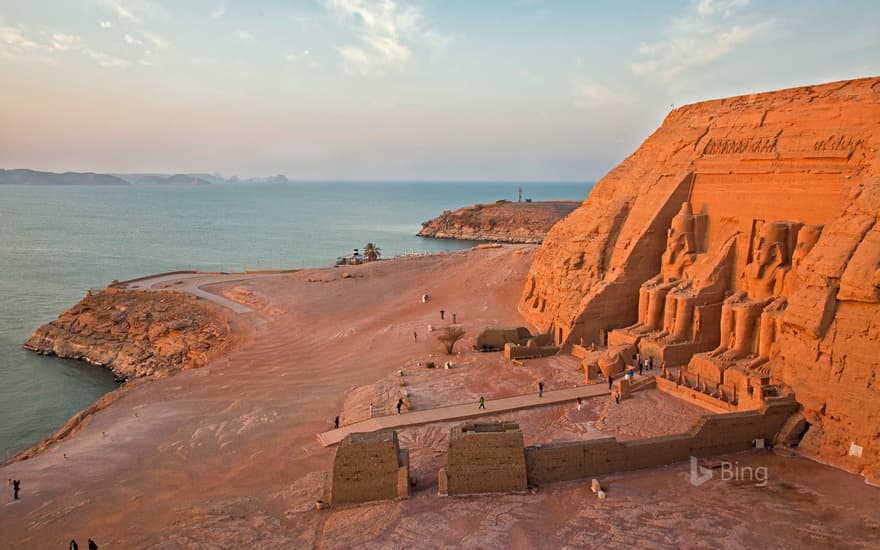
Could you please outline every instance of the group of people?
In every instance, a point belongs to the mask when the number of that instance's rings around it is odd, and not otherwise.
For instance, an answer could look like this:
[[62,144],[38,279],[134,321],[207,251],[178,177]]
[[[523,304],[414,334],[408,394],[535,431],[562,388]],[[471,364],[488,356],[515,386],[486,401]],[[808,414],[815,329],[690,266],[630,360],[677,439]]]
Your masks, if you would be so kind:
[[[98,548],[97,544],[90,538],[88,540],[88,550],[97,550]],[[69,550],[79,550],[79,547],[76,541],[72,539],[69,545]]]
[[640,358],[640,354],[636,353],[637,354],[633,354],[633,364],[638,367],[640,375],[643,374],[643,370],[654,370],[654,362],[653,357],[646,357],[643,359]]
[[[649,356],[642,358],[638,352],[632,355],[632,365],[625,371],[624,379],[628,381],[632,379],[635,375],[635,369],[638,368],[639,375],[642,375],[645,370],[654,370],[654,358]],[[613,391],[613,376],[608,376],[608,389]],[[620,395],[618,391],[614,393],[615,402],[619,404],[620,402]]]

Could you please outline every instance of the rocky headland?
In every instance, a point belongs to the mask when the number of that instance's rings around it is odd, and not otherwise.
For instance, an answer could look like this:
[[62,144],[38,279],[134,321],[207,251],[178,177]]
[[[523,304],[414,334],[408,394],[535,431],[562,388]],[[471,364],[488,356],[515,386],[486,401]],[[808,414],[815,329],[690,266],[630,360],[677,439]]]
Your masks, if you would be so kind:
[[204,366],[211,358],[228,351],[230,344],[230,327],[225,317],[210,305],[190,295],[172,291],[151,292],[111,288],[91,292],[77,304],[63,313],[55,320],[37,329],[23,345],[28,349],[43,354],[86,361],[92,364],[109,368],[118,379],[166,376],[182,370]]
[[576,201],[511,202],[500,201],[492,204],[480,204],[464,207],[454,211],[447,211],[437,218],[424,222],[417,236],[445,239],[504,242],[509,243],[540,244],[551,227],[582,204]]

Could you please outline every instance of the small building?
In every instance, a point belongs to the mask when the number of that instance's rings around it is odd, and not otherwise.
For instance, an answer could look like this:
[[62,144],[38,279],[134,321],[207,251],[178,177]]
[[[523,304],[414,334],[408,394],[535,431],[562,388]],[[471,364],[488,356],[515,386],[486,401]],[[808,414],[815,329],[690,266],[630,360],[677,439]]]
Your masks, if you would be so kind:
[[523,434],[518,424],[513,422],[498,422],[496,423],[465,423],[452,428],[447,456],[447,465],[439,471],[439,494],[444,495],[455,495],[497,493],[522,493],[528,491]]
[[358,503],[394,499],[406,499],[409,495],[409,459],[408,450],[399,448],[397,433],[393,430],[363,433],[352,433],[345,437],[339,445],[334,460],[331,490],[331,504]]
[[482,351],[502,351],[507,343],[521,344],[533,336],[526,327],[498,327],[490,326],[485,329],[478,335],[476,345],[477,350]]

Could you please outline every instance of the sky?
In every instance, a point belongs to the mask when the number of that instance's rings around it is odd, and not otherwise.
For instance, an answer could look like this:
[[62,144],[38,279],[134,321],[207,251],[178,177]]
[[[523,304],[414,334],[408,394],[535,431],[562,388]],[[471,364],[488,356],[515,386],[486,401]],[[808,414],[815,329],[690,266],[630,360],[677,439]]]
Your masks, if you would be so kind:
[[299,180],[595,181],[635,150],[675,106],[710,99],[880,74],[880,2],[705,0],[662,1],[588,0],[0,0],[0,168],[28,168],[52,171],[143,172],[199,172],[252,177],[280,174]]

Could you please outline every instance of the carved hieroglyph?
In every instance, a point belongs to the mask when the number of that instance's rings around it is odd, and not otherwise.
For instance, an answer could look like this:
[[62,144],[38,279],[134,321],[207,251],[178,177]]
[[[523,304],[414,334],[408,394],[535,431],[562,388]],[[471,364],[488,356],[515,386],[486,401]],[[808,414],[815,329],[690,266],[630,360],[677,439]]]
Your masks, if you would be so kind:
[[[675,360],[688,363],[688,353],[708,358],[706,363],[730,370],[730,382],[762,392],[772,386],[792,389],[810,426],[800,448],[880,481],[880,442],[875,433],[880,421],[880,384],[876,383],[880,351],[880,141],[880,78],[868,78],[704,102],[675,109],[641,147],[597,183],[584,205],[552,229],[535,258],[518,308],[528,320],[560,342],[604,345],[637,341],[642,354],[680,350]],[[665,257],[674,220],[686,201],[694,217],[695,257],[677,273]],[[865,449],[858,458],[846,454],[851,442]],[[658,312],[664,291],[662,328]]]

